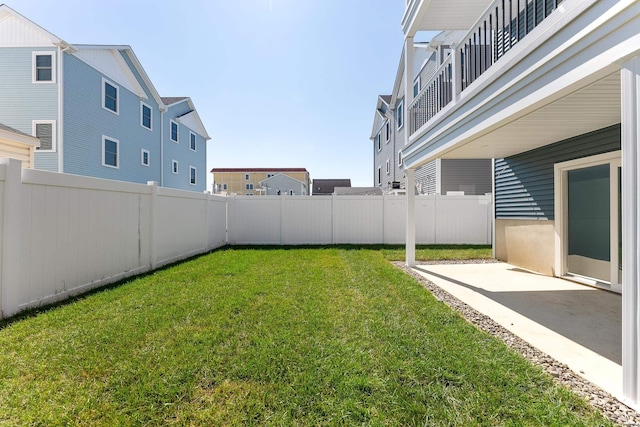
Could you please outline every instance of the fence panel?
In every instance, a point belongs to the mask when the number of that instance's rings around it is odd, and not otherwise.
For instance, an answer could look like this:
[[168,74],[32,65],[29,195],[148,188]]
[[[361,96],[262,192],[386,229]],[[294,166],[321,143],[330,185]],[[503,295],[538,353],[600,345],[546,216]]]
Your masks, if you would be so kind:
[[294,196],[284,196],[283,225],[283,243],[291,245],[313,244],[329,244],[333,242],[332,233],[332,197]]
[[281,196],[234,196],[230,202],[234,204],[232,217],[230,217],[231,229],[230,243],[234,244],[244,245],[247,244],[280,244],[281,240]]
[[383,225],[383,218],[384,210],[383,208],[384,196],[334,196],[333,220],[334,226],[334,243],[339,244],[369,244],[382,243],[384,238]]

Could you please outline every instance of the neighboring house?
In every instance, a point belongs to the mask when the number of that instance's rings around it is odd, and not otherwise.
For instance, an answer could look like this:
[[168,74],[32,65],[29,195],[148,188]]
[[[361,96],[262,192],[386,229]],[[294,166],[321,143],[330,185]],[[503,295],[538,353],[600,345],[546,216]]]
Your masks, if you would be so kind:
[[308,185],[304,182],[291,177],[282,173],[279,173],[264,180],[259,183],[260,187],[264,190],[264,195],[309,195],[309,190]]
[[351,179],[313,179],[313,190],[312,195],[316,196],[323,195],[332,195],[334,192],[336,187],[351,187]]
[[[382,95],[378,97],[372,130],[370,138],[373,142],[373,184],[387,192],[393,192],[397,189],[405,187],[405,178],[402,151],[405,147],[406,130],[404,113],[404,74],[404,53],[401,58],[393,89],[393,95]],[[416,169],[416,186],[419,194],[445,194],[452,191],[459,192],[469,195],[483,195],[492,191],[492,164],[490,159],[462,159],[441,161],[434,160]],[[413,43],[414,67],[411,73],[412,79],[411,91],[416,96],[422,88],[422,83],[428,79],[450,54],[452,44],[458,41],[465,32],[451,31],[439,33],[429,43]]]
[[[561,277],[622,293],[622,369],[624,398],[633,406],[640,404],[640,280],[640,157],[638,149],[640,142],[640,2],[617,0],[538,0],[518,2],[450,0],[408,1],[402,23],[405,36],[404,63],[408,70],[414,69],[414,38],[419,31],[467,30],[438,70],[429,78],[423,79],[420,91],[414,96],[410,82],[405,82],[404,119],[409,130],[403,158],[409,183],[414,181],[418,168],[436,159],[495,157],[495,250],[498,258],[534,271]],[[408,220],[407,264],[416,262],[412,239],[415,223]],[[407,194],[409,208],[413,207],[412,195]],[[433,106],[432,98],[441,101]]]
[[0,157],[7,157],[16,159],[22,161],[22,168],[33,168],[35,148],[40,147],[40,140],[39,139],[25,133],[0,123]]
[[206,187],[206,141],[210,139],[190,98],[161,98],[130,46],[72,45],[45,30],[5,5],[0,5],[0,117],[4,124],[40,138],[41,146],[35,151],[34,162],[37,169],[139,183],[154,181],[163,186],[186,190],[204,191]]
[[277,194],[277,189],[282,194],[308,195],[311,182],[309,172],[304,168],[215,168],[210,171],[213,175],[213,193],[224,195],[272,195]]

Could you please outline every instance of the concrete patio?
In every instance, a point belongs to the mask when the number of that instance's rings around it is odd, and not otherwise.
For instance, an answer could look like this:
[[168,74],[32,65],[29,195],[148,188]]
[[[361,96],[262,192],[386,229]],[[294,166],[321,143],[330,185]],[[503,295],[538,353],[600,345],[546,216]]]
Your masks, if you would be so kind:
[[413,270],[478,311],[488,316],[508,330],[558,361],[565,364],[577,374],[616,397],[622,397],[621,336],[621,295],[581,285],[568,281],[536,274],[505,263],[489,263],[485,264],[459,264],[419,265]]

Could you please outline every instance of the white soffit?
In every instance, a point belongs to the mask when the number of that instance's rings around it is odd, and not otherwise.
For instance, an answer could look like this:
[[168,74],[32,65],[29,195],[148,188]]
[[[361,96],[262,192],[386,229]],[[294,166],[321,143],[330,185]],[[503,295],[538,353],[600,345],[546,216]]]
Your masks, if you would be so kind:
[[78,46],[79,50],[74,55],[109,78],[115,83],[125,88],[134,93],[143,99],[147,99],[146,94],[127,64],[122,57],[119,51],[115,49],[85,48]]
[[621,104],[620,73],[617,72],[606,77],[593,84],[549,104],[525,116],[508,123],[493,131],[451,149],[442,154],[442,158],[501,158],[527,151],[616,124],[621,122]]
[[211,139],[210,138],[205,128],[196,111],[192,111],[176,119],[179,120],[178,121],[199,134],[207,139]]
[[417,9],[410,27],[405,27],[405,34],[414,34],[419,31],[469,30],[482,15],[492,2],[492,0],[423,0],[421,5]]

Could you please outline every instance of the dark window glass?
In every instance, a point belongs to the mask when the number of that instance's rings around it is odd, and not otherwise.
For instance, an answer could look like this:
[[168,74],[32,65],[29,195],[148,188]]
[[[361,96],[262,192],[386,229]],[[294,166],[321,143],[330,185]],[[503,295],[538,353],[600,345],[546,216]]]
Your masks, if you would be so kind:
[[145,165],[149,165],[149,153],[147,152],[143,152],[143,164]]
[[118,166],[117,161],[117,154],[118,146],[117,142],[105,138],[104,147],[104,161],[106,165],[117,167]]
[[190,146],[191,150],[196,150],[196,138],[195,134],[190,134]]
[[36,137],[40,139],[40,146],[38,150],[53,150],[53,135],[52,133],[53,125],[49,123],[44,124],[36,124]]
[[36,55],[36,81],[52,81],[52,55]]
[[191,168],[190,171],[190,183],[192,184],[196,184],[196,170],[195,168]]
[[151,129],[151,110],[148,106],[144,105],[142,107],[142,122],[143,126],[149,129]]
[[178,140],[178,127],[177,123],[171,122],[171,140],[177,142]]
[[114,112],[117,112],[117,88],[105,82],[105,103],[104,107]]

